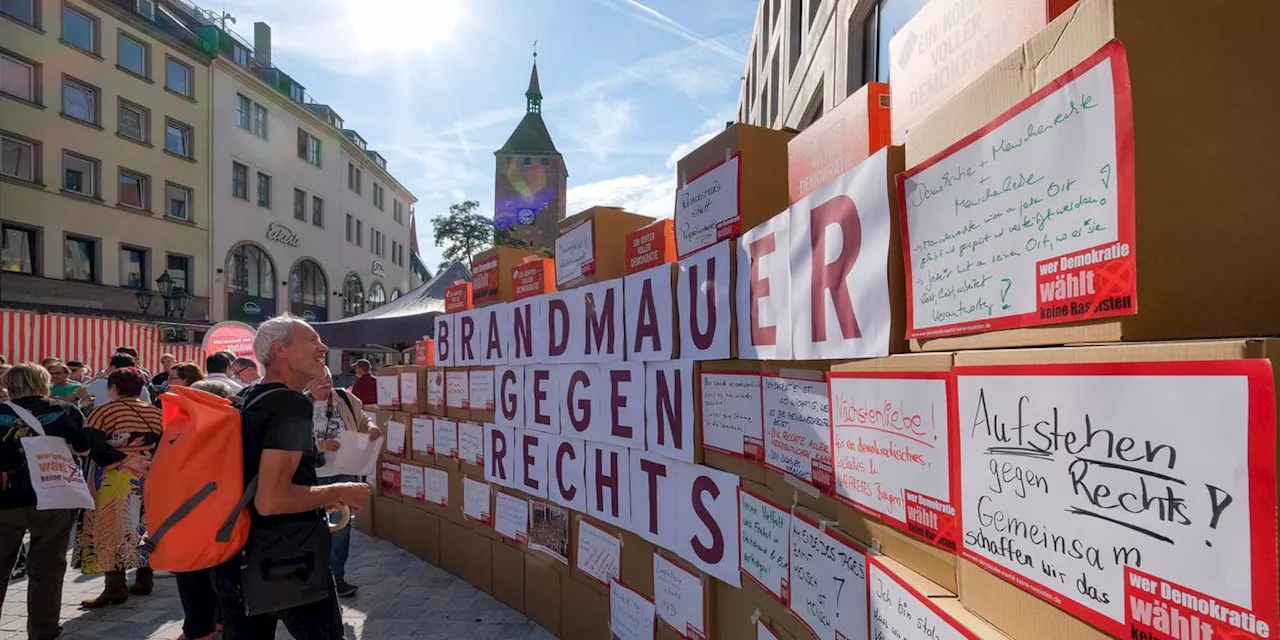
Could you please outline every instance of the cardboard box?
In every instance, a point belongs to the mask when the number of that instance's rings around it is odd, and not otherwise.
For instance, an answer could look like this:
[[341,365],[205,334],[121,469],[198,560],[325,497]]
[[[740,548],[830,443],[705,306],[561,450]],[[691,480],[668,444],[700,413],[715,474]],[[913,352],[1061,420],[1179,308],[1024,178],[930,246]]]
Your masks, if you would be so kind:
[[427,368],[427,402],[426,413],[435,416],[444,416],[447,402],[445,391],[445,368],[433,366]]
[[476,308],[515,300],[513,281],[508,275],[514,267],[520,264],[528,257],[538,257],[539,253],[529,250],[499,246],[484,250],[474,256],[471,262],[472,284],[472,302]]
[[[408,451],[410,459],[416,462],[430,464],[435,464],[434,445],[434,417],[423,414],[410,414],[409,419],[409,424],[407,428],[410,447]],[[416,427],[420,434],[416,437],[413,433]]]
[[454,420],[471,420],[471,412],[469,398],[465,396],[461,397],[448,392],[450,376],[462,376],[461,384],[465,385],[469,393],[470,384],[469,379],[469,367],[445,367],[446,401],[443,415]]
[[521,549],[507,545],[494,543],[491,547],[492,551],[492,577],[493,597],[518,611],[525,611],[525,554]]
[[398,366],[383,366],[378,368],[376,372],[377,384],[378,409],[398,410],[400,408]]
[[907,590],[915,591],[918,595],[926,599],[928,604],[935,608],[934,614],[943,619],[951,618],[945,622],[963,629],[979,640],[1008,640],[1007,636],[971,612],[966,610],[953,593],[948,591],[898,562],[884,556],[876,556],[873,560],[882,566],[884,572],[896,578],[906,585]]
[[456,313],[473,309],[472,296],[472,283],[466,281],[458,280],[446,288],[445,295],[445,313]]
[[[1094,346],[958,352],[955,356],[955,367],[1010,365],[1253,360],[1266,359],[1274,363],[1280,355],[1280,339],[1238,339],[1230,340],[1098,345]],[[958,569],[958,596],[964,606],[1014,639],[1041,638],[1055,640],[1105,638],[1110,636],[967,560],[960,559]],[[1280,383],[1275,377],[1280,368],[1272,370],[1273,384]],[[1087,5],[1095,0],[1083,0]]]
[[492,549],[490,540],[458,524],[441,519],[440,523],[441,537],[441,556],[442,568],[467,581],[480,590],[492,595]]
[[654,222],[654,218],[628,212],[619,207],[596,206],[562,219],[557,224],[558,235],[555,248],[556,278],[557,289],[565,289],[621,277],[626,274],[626,239],[629,233]]
[[[695,365],[694,412],[698,447],[702,452],[703,464],[713,468],[729,472],[739,476],[746,481],[762,484],[766,483],[765,468],[763,464],[764,452],[763,436],[758,443],[744,442],[743,455],[713,449],[704,445],[706,429],[704,421],[703,392],[703,374],[740,374],[748,376],[759,376],[763,369],[763,363],[759,361],[741,360],[723,360],[721,361],[698,361]],[[759,424],[763,431],[764,417],[760,415]],[[759,411],[761,407],[750,407],[751,412]]]
[[523,612],[554,636],[561,636],[562,583],[571,579],[556,567],[561,563],[553,561],[548,562],[536,554],[524,554],[524,586],[525,598]]
[[[463,507],[463,475],[457,470],[456,466],[449,471],[449,499],[448,504],[445,508],[445,517],[455,523],[464,526],[470,526],[470,521],[464,516]],[[474,530],[486,537],[492,537],[492,533],[486,533],[480,529]]]
[[[677,232],[676,244],[678,255],[682,257],[725,238],[735,237],[788,208],[787,178],[779,168],[786,165],[787,145],[794,133],[736,123],[677,161],[677,198],[674,222]],[[706,211],[699,211],[709,200],[721,198],[736,193],[738,221],[721,224],[712,223],[710,233],[684,238],[681,230],[696,217],[705,216]],[[709,172],[736,159],[738,165],[736,175],[726,167],[719,174]]]
[[715,603],[713,620],[716,631],[713,637],[726,639],[757,638],[757,622],[765,624],[780,640],[794,640],[794,635],[789,632],[790,627],[786,620],[795,618],[781,608],[767,610],[759,606],[749,595],[749,589],[746,582],[743,589],[736,589],[723,582],[715,580],[713,587]]
[[[1160,4],[1157,20],[1147,4],[1109,0],[1081,0],[930,116],[919,122],[907,135],[907,167],[917,166],[975,131],[1091,57],[1114,39],[1123,44],[1132,91],[1133,136],[1139,146],[1129,194],[1139,206],[1133,235],[1139,281],[1138,314],[1073,324],[1039,326],[920,341],[913,349],[944,350],[1129,341],[1148,341],[1280,334],[1280,296],[1259,293],[1256,284],[1280,278],[1280,267],[1273,258],[1276,237],[1280,237],[1280,217],[1255,214],[1273,208],[1267,185],[1276,182],[1272,162],[1276,140],[1257,131],[1269,130],[1273,115],[1265,89],[1280,83],[1280,66],[1248,63],[1276,58],[1273,36],[1266,26],[1280,19],[1280,4],[1266,2]],[[1187,78],[1213,78],[1212,98],[1184,100]],[[1205,161],[1219,156],[1224,141],[1231,141],[1231,162]],[[1184,42],[1196,42],[1200,55],[1185,56]]]
[[435,365],[435,343],[433,338],[424,337],[424,338],[415,342],[413,363],[418,366],[423,367]]
[[838,177],[890,143],[889,100],[890,84],[872,82],[863,86],[790,140],[788,144],[788,178],[789,200],[792,204]]
[[513,299],[518,300],[556,291],[555,261],[551,259],[539,258],[527,258],[524,262],[512,268],[511,277],[514,283],[513,288]]
[[393,543],[432,565],[438,565],[440,561],[440,545],[439,518],[423,510],[418,503],[406,503],[396,503],[395,528]]
[[[401,469],[402,458],[385,453],[380,456],[379,465],[378,496],[393,502],[398,502],[402,500],[400,493]],[[388,535],[392,530],[387,530]]]
[[610,637],[609,624],[609,596],[598,591],[578,580],[561,580],[561,627],[563,640],[597,640]]
[[1035,34],[1076,0],[945,0],[926,4],[892,37],[889,47],[892,76],[891,116],[893,144],[902,145],[906,139],[906,132]]
[[371,501],[376,504],[373,510],[374,530],[379,537],[394,544],[395,526],[397,502],[385,497],[376,497]]
[[377,537],[377,530],[376,525],[377,517],[376,512],[379,499],[377,495],[377,482],[371,479],[373,494],[374,494],[365,507],[357,513],[353,513],[353,521],[355,530],[372,537]]
[[626,235],[626,274],[630,275],[661,264],[673,262],[676,260],[674,219],[661,219]]
[[[652,599],[654,591],[652,555],[657,552],[658,547],[629,531],[613,528],[620,536],[622,541],[621,556],[621,582],[635,591]],[[607,598],[608,591],[607,586],[604,592]]]
[[425,366],[411,365],[403,365],[398,368],[400,391],[400,409],[405,412],[414,413],[424,413],[427,409],[427,371]]
[[[469,392],[470,420],[481,423],[490,423],[494,422],[496,403],[496,386],[494,378],[494,367],[473,367],[468,371],[470,394]],[[487,381],[483,380],[487,375]]]

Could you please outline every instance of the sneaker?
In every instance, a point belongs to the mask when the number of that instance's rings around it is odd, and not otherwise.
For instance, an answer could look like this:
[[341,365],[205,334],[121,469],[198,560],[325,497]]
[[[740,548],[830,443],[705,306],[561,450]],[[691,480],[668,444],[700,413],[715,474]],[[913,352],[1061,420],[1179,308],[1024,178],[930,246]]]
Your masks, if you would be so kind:
[[346,582],[345,579],[336,580],[336,592],[338,596],[344,598],[353,596],[358,592],[359,587]]

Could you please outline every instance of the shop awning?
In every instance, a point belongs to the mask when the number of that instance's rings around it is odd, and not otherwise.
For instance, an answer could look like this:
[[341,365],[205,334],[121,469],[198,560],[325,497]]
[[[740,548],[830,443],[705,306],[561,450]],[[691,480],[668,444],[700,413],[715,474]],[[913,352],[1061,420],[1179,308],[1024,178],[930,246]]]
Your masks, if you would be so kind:
[[460,263],[453,263],[442,270],[437,276],[393,301],[358,315],[334,321],[318,323],[312,325],[330,348],[355,349],[368,345],[385,345],[415,342],[425,336],[432,336],[434,332],[434,318],[444,312],[445,289],[457,280],[472,281],[469,267]]

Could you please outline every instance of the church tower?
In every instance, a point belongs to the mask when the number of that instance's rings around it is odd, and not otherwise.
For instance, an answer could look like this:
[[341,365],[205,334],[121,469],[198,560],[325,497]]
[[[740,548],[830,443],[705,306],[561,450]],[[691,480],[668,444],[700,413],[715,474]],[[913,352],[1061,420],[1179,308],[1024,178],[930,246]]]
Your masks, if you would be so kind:
[[498,229],[511,229],[524,246],[536,250],[554,247],[557,223],[566,216],[567,171],[562,155],[558,152],[542,117],[542,100],[535,53],[529,84],[526,94],[526,113],[506,142],[496,153],[494,222]]

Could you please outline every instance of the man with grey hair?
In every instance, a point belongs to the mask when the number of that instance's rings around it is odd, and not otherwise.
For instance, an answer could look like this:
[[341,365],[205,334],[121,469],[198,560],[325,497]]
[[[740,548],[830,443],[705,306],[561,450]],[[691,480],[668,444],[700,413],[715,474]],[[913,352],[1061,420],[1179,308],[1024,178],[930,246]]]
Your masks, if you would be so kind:
[[278,621],[295,637],[322,640],[344,638],[341,616],[329,563],[331,545],[326,507],[345,505],[355,510],[365,506],[371,491],[366,483],[344,482],[319,486],[316,472],[319,455],[313,435],[312,403],[302,392],[311,381],[324,376],[327,348],[308,323],[285,313],[261,323],[254,341],[254,356],[264,369],[262,382],[243,392],[241,420],[246,487],[256,478],[256,493],[250,504],[250,536],[242,555],[218,567],[215,572],[226,640],[272,638]]

